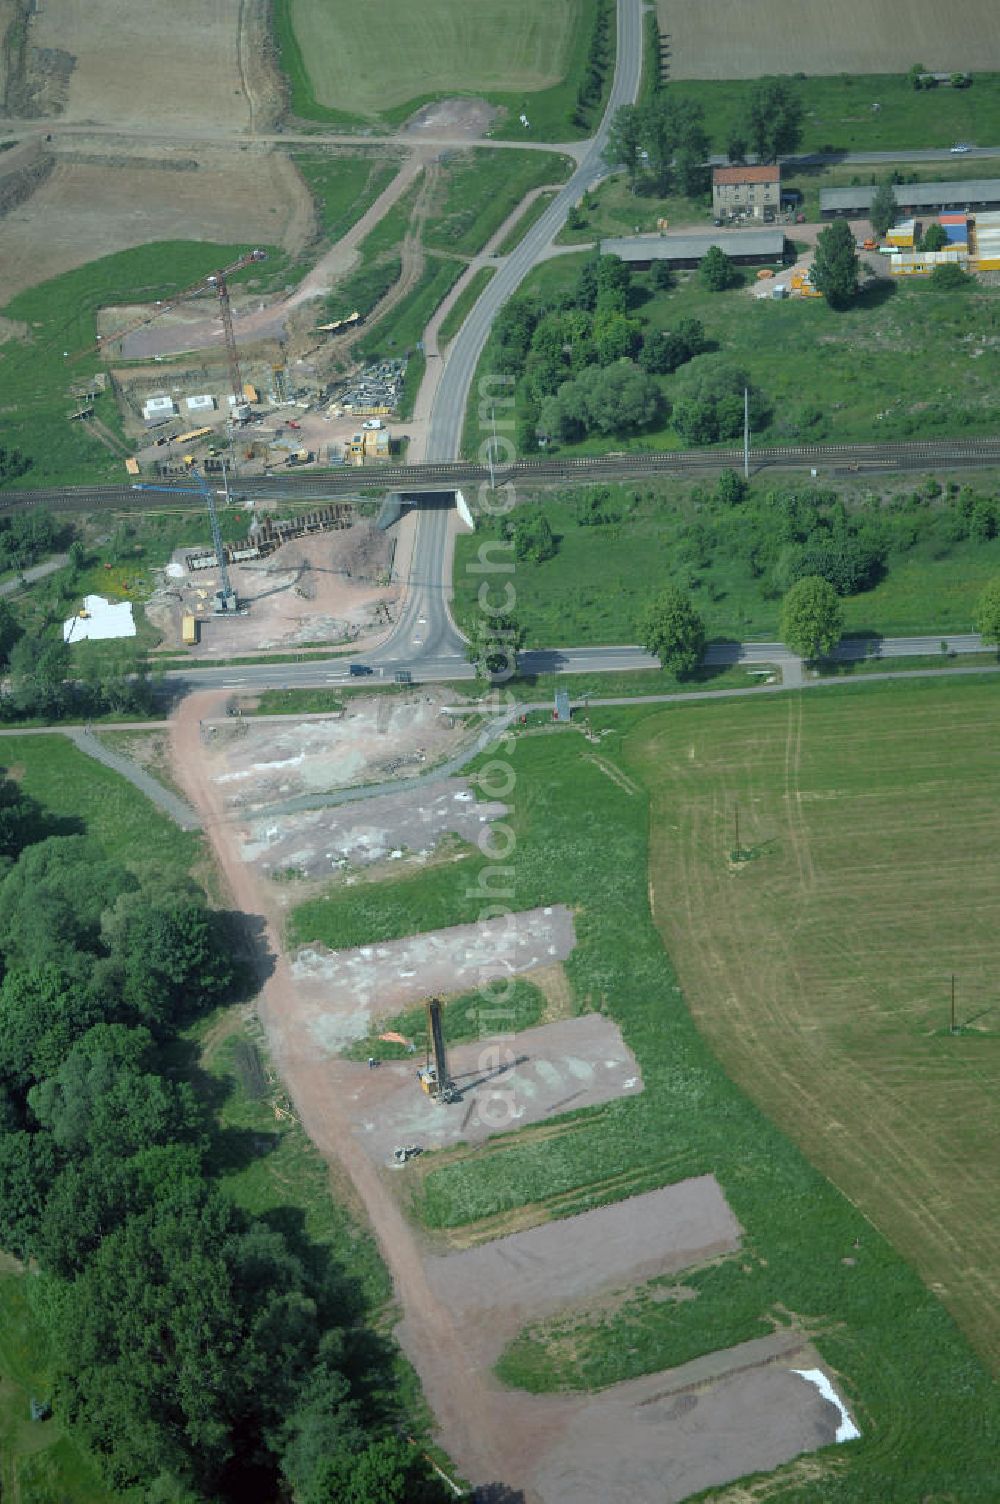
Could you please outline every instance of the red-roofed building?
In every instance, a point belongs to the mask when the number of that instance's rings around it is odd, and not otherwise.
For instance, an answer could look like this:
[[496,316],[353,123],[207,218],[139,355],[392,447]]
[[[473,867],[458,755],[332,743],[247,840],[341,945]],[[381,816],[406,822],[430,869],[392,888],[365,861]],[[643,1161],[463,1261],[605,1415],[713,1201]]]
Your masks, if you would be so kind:
[[780,167],[776,165],[744,166],[713,168],[713,209],[716,219],[725,220],[741,215],[770,221],[777,215],[780,205]]

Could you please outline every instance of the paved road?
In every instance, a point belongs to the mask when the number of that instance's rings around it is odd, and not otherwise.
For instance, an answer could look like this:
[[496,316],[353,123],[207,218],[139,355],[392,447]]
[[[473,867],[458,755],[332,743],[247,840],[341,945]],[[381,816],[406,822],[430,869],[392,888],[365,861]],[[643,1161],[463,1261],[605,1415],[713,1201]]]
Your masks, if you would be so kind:
[[640,82],[643,45],[643,0],[618,0],[616,69],[604,118],[570,179],[536,223],[498,269],[451,344],[431,412],[425,453],[428,461],[448,460],[459,454],[467,398],[480,355],[496,314],[521,284],[562,225],[571,206],[608,171],[602,155],[613,114],[618,108],[636,99]]
[[[945,162],[967,162],[1000,156],[1000,146],[972,147],[965,153],[955,153],[949,148],[936,148],[882,151],[814,153],[783,156],[779,158],[781,164],[793,169],[818,165],[879,165],[900,163]],[[709,163],[714,166],[728,166],[728,156],[716,155],[709,158]],[[757,160],[751,153],[746,160],[752,164]]]
[[[201,817],[185,800],[163,784],[138,763],[111,748],[90,726],[58,724],[44,726],[12,727],[0,730],[0,738],[30,736],[61,735],[73,742],[81,752],[115,771],[132,784],[184,830],[196,830],[202,827]],[[115,733],[132,730],[142,732],[163,731],[166,723],[162,721],[103,723],[100,729]]]
[[57,554],[42,563],[29,568],[0,584],[0,596],[10,595],[33,583],[50,575],[68,564],[68,554]]
[[[251,664],[240,667],[191,667],[168,672],[164,678],[182,692],[213,687],[249,693],[272,687],[360,686],[363,681],[350,676],[350,664],[360,662],[373,669],[373,681],[391,679],[395,670],[409,670],[415,682],[472,681],[475,671],[465,658],[463,644],[448,621],[445,598],[433,583],[422,598],[431,605],[425,611],[419,590],[412,592],[398,629],[382,647],[359,658],[334,658],[301,663]],[[519,655],[519,672],[523,675],[597,674],[659,668],[658,660],[637,645],[527,650]],[[851,638],[841,641],[833,657],[839,661],[941,655],[943,641],[950,653],[989,652],[978,633],[941,633],[893,638]],[[726,642],[710,644],[704,661],[711,666],[781,664],[799,661],[781,642]],[[433,524],[422,546],[428,559],[445,543]],[[426,568],[414,550],[414,568]]]

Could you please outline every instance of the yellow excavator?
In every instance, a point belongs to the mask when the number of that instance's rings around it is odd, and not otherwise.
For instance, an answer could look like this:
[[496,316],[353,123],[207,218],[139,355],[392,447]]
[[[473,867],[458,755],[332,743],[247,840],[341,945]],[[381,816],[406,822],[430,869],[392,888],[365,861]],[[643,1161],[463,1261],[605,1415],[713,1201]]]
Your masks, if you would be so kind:
[[437,1104],[446,1105],[460,1101],[460,1094],[448,1072],[441,1013],[442,1007],[440,999],[432,998],[426,1004],[428,1042],[425,1067],[418,1072],[422,1090]]

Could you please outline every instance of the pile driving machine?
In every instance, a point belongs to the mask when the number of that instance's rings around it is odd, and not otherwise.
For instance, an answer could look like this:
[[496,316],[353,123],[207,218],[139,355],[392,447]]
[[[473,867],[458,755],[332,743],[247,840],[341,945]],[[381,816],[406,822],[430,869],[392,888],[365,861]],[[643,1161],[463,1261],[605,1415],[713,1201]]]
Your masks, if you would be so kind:
[[428,1037],[426,1066],[418,1073],[422,1089],[436,1104],[443,1105],[460,1101],[460,1095],[448,1073],[441,1014],[441,1000],[433,997],[426,1006]]

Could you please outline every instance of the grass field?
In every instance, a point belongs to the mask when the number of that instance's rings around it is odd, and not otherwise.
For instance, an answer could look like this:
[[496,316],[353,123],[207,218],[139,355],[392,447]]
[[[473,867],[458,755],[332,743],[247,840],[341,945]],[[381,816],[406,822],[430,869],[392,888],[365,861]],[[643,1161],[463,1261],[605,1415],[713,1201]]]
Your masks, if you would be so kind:
[[508,233],[495,249],[496,255],[507,255],[519,244],[528,231],[547,209],[556,195],[552,192],[539,194],[519,217]]
[[475,272],[442,321],[438,333],[439,346],[448,343],[458,332],[472,308],[478,300],[495,273],[495,268],[490,266],[482,266]]
[[[672,714],[644,727],[628,759],[651,789],[653,909],[696,1021],[727,1071],[898,1246],[940,1294],[995,1370],[1000,1369],[1000,1219],[995,1148],[1000,1128],[1000,1008],[996,993],[997,935],[991,917],[1000,898],[1000,874],[995,859],[1000,817],[993,794],[993,737],[999,686],[995,680],[910,682],[829,701],[820,694]],[[725,859],[735,801],[742,811],[741,840],[761,856],[735,872]],[[956,973],[960,1037],[949,1037],[949,976]]]
[[[653,874],[660,884],[663,847],[689,826],[677,780],[716,766],[709,755],[691,762],[686,750],[708,713],[739,742],[741,791],[753,775],[754,701],[706,711],[604,710],[593,724],[602,735],[599,759],[576,731],[523,735],[511,753],[517,781],[511,802],[515,907],[564,902],[574,910],[578,946],[565,965],[577,1008],[602,1008],[619,1021],[643,1071],[643,1095],[495,1139],[476,1150],[422,1156],[413,1176],[413,1210],[431,1228],[461,1228],[462,1244],[551,1216],[567,1215],[695,1174],[714,1171],[746,1232],[742,1252],[715,1276],[697,1272],[698,1299],[680,1307],[641,1290],[628,1310],[604,1310],[600,1365],[588,1364],[583,1333],[576,1366],[572,1341],[507,1355],[531,1387],[607,1383],[794,1322],[810,1331],[841,1384],[866,1440],[779,1476],[767,1496],[809,1504],[915,1504],[930,1497],[991,1501],[995,1480],[989,1433],[997,1413],[997,1392],[948,1314],[877,1230],[725,1076],[691,1019],[650,914],[647,859],[650,807],[643,789],[613,775],[619,770],[652,786],[656,816]],[[300,930],[333,946],[370,943],[477,917],[475,851],[461,860],[403,880],[337,888],[296,912]],[[924,716],[950,728],[950,766],[961,766],[967,742],[971,775],[974,860],[995,840],[996,806],[986,809],[990,715],[976,680],[935,693],[908,684],[894,696],[913,713],[896,729],[903,760]],[[935,1040],[920,1030],[938,1022],[930,1002],[945,994],[927,987],[927,1010],[899,1046],[933,1086],[951,1068],[932,1052],[954,1048],[964,1077],[930,1109],[933,1132],[971,1154],[981,1152],[993,1109],[985,1099],[984,1039]],[[795,869],[795,846],[782,825],[754,831],[757,841],[779,834],[777,853],[729,876],[724,805],[717,798],[695,803],[716,813],[704,860],[716,863],[721,893],[770,881],[767,862]],[[939,910],[940,924],[918,925],[902,910],[896,928],[899,945],[942,931],[966,903],[956,860],[936,890],[937,849],[913,845]],[[904,783],[875,776],[883,804],[870,800],[861,851],[868,851],[875,818],[891,837],[897,798],[917,802]],[[849,687],[824,705],[834,728],[858,705],[877,728],[881,701],[870,687]],[[812,1134],[830,1133],[827,1156],[836,1158],[854,1120],[849,1099],[838,1105],[836,1130],[828,1113],[814,1117]],[[688,899],[660,886],[653,888],[656,918],[681,925]],[[964,1171],[945,1196],[971,1195],[963,1217],[981,1209],[983,1194]],[[874,1177],[880,1150],[877,1133],[866,1132],[854,1141]],[[829,1020],[828,1039],[801,1036],[829,1050],[839,1027],[849,1042],[856,1014]],[[764,708],[781,719],[782,738],[798,697],[774,696]],[[915,1166],[927,1136],[919,1110],[910,1121]],[[799,803],[780,800],[780,787],[773,820],[799,819]],[[821,930],[822,954],[836,964],[838,931]],[[965,830],[958,776],[946,804]],[[747,964],[764,969],[768,946],[751,943]],[[840,848],[845,887],[857,857]],[[980,914],[980,937],[987,935],[992,902]],[[799,1103],[808,1112],[814,1064]],[[851,767],[872,765],[861,743]],[[757,1062],[754,1084],[768,1080],[767,1065]],[[971,1121],[955,1124],[967,1099]]]
[[[522,0],[505,0],[475,11],[455,0],[426,0],[417,8],[400,0],[377,0],[365,10],[365,31],[359,35],[356,12],[347,0],[276,0],[274,26],[284,72],[290,81],[292,108],[298,116],[351,127],[375,120],[397,126],[424,103],[446,96],[483,96],[505,113],[496,133],[555,141],[572,139],[583,133],[570,120],[586,62],[589,39],[598,0],[552,0],[541,8]],[[527,132],[518,121],[522,112],[531,120]]]
[[[763,74],[794,73],[837,75],[873,74],[904,75],[916,61],[932,70],[948,72],[1000,66],[1000,49],[990,0],[968,0],[952,14],[931,0],[845,0],[834,10],[818,10],[789,21],[787,13],[773,0],[734,3],[730,0],[704,0],[703,4],[679,6],[660,0],[657,7],[661,32],[670,42],[670,78],[743,79]],[[859,90],[871,81],[860,77]]]
[[433,199],[423,239],[428,248],[472,256],[478,252],[529,192],[536,188],[566,182],[574,166],[570,158],[559,154],[534,151],[503,151],[482,148],[458,154],[442,167],[442,191]]
[[346,0],[292,0],[292,20],[318,103],[358,115],[376,115],[412,100],[414,81],[419,80],[422,94],[461,91],[535,92],[558,83],[569,56],[572,33],[583,11],[577,0],[551,0],[545,7],[529,6],[522,0],[497,0],[487,8],[471,10],[453,0],[424,0],[418,8],[396,0],[376,0],[366,8],[364,32],[358,33],[356,8]]
[[[542,562],[518,561],[514,578],[518,614],[529,648],[637,642],[639,617],[654,594],[668,581],[688,590],[712,637],[773,640],[778,634],[781,601],[764,578],[755,576],[744,554],[725,551],[725,518],[709,552],[700,553],[708,522],[698,488],[687,483],[663,481],[636,490],[630,486],[610,487],[611,504],[620,507],[620,520],[601,526],[580,526],[576,519],[576,494],[563,492],[523,503],[526,510],[541,505],[558,541],[556,556]],[[897,635],[971,631],[975,603],[988,581],[1000,575],[1000,540],[946,542],[951,520],[944,502],[934,509],[923,503],[924,533],[912,547],[889,553],[885,578],[871,590],[844,599],[847,633]],[[470,572],[483,536],[467,534],[456,539],[453,610],[460,625],[474,614],[480,576]],[[912,521],[896,514],[900,547],[910,539]],[[841,493],[852,512],[864,503],[864,495],[846,487]],[[911,494],[901,478],[882,492],[884,499]],[[764,494],[782,483],[763,477],[755,483],[755,493]],[[972,485],[990,495],[990,478]]]
[[357,350],[362,357],[369,360],[412,354],[435,310],[451,290],[464,268],[461,261],[429,255],[415,284],[406,295],[358,344]]
[[[109,256],[22,293],[0,310],[8,318],[28,325],[29,336],[0,343],[0,378],[5,394],[4,443],[34,457],[32,468],[8,489],[79,483],[83,479],[122,478],[121,462],[67,417],[76,405],[67,388],[104,368],[98,353],[82,354],[94,345],[96,311],[110,305],[151,302],[187,285],[239,256],[245,248],[181,241],[151,245]],[[119,436],[122,429],[113,395],[108,390],[95,398],[95,415]],[[266,268],[269,281],[282,276],[288,258],[272,248]],[[246,273],[238,273],[234,281],[247,286]]]
[[111,856],[131,867],[146,867],[154,858],[159,873],[186,873],[199,858],[202,851],[202,837],[181,830],[116,773],[78,751],[69,740],[59,735],[14,737],[0,737],[0,765],[15,773],[21,786],[61,823],[59,834],[83,833],[94,837]]
[[[745,372],[769,402],[770,418],[752,436],[757,443],[884,441],[994,432],[1000,419],[1000,351],[992,341],[1000,326],[1000,289],[981,286],[967,292],[951,293],[881,281],[848,310],[836,313],[822,299],[755,300],[745,286],[717,294],[704,289],[695,273],[680,273],[673,291],[652,294],[645,273],[633,276],[635,311],[646,329],[669,328],[688,316],[701,320],[714,351]],[[576,445],[560,446],[561,454],[684,447],[669,421],[638,436],[591,437]],[[539,266],[526,280],[522,292],[550,295],[575,281],[583,257],[568,255]],[[473,453],[477,404],[469,402],[464,453]],[[488,342],[479,365],[480,375],[494,370],[494,354]],[[671,378],[662,378],[665,397],[670,398]],[[884,363],[891,357],[891,381]]]
[[[904,76],[908,62],[897,75],[810,77],[795,81],[805,109],[800,152],[887,150],[949,147],[960,139],[982,146],[1000,145],[1000,74],[978,73],[969,89],[942,88],[916,92]],[[724,151],[744,116],[752,81],[719,82],[689,77],[668,83],[673,96],[703,105],[706,126],[714,151]],[[859,29],[858,38],[867,38],[867,26]]]
[[342,237],[351,226],[357,222],[398,172],[400,161],[383,157],[370,157],[297,152],[292,157],[308,187],[314,203],[318,228],[322,239],[331,243]]

